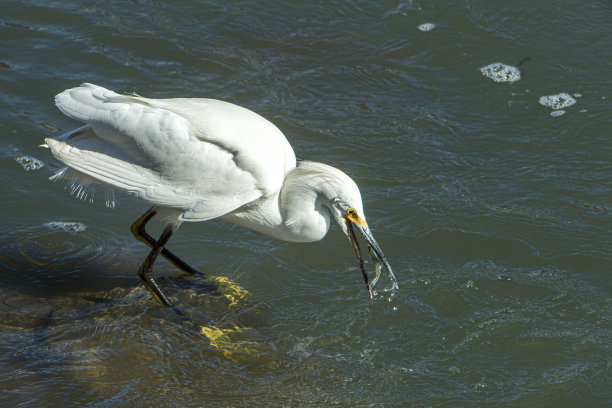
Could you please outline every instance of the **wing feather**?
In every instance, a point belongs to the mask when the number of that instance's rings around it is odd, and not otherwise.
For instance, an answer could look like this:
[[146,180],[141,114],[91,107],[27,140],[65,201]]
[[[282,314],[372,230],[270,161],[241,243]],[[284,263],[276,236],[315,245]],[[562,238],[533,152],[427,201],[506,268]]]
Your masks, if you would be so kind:
[[76,170],[107,185],[118,188],[154,204],[182,209],[184,220],[197,221],[221,216],[260,197],[275,194],[280,190],[286,172],[295,166],[295,157],[289,144],[277,128],[259,115],[229,103],[208,99],[152,99],[131,95],[121,95],[93,84],[84,84],[80,87],[69,89],[56,96],[56,103],[59,109],[68,116],[87,125],[55,140],[49,139],[47,143],[57,158]]

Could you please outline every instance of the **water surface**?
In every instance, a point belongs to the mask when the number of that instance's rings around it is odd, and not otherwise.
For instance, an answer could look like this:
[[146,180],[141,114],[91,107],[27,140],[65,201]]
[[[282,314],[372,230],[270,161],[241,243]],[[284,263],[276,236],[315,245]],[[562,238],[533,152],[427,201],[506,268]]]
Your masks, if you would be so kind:
[[[612,9],[607,1],[517,3],[498,1],[437,2],[425,1],[225,2],[203,1],[8,1],[0,3],[0,139],[2,211],[0,247],[0,406],[206,406],[565,407],[610,406],[612,232],[611,209],[611,117]],[[360,186],[369,223],[398,276],[400,291],[369,300],[347,240],[334,228],[321,243],[287,244],[218,221],[184,225],[168,246],[202,272],[228,278],[250,293],[235,304],[200,278],[181,279],[169,262],[155,264],[161,287],[185,312],[185,318],[157,305],[135,275],[148,250],[130,235],[129,226],[148,206],[119,194],[116,210],[106,209],[102,190],[92,204],[73,198],[61,185],[47,180],[62,165],[37,145],[78,125],[55,109],[52,96],[83,81],[151,97],[213,97],[243,105],[269,118],[287,135],[299,158],[331,163],[353,177]],[[484,76],[480,69],[498,62],[520,70],[520,80],[498,83]],[[539,102],[541,97],[566,93],[576,101],[561,114]],[[433,23],[429,32],[418,28]]]

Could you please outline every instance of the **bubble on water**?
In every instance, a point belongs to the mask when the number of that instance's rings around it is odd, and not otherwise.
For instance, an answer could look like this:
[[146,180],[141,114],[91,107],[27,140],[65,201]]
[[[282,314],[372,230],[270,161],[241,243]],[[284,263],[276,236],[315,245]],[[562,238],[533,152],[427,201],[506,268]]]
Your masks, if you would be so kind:
[[423,23],[417,27],[420,31],[427,32],[432,30],[437,27],[436,26],[434,23]]
[[486,389],[487,388],[487,384],[483,382],[480,382],[475,385],[475,391],[482,391]]
[[19,156],[14,159],[27,171],[35,171],[40,169],[44,167],[44,163],[37,159],[33,157],[29,156]]
[[567,111],[563,110],[553,110],[552,112],[551,110],[550,116],[556,117],[561,116]]
[[485,76],[497,82],[515,82],[521,79],[521,74],[519,69],[515,67],[498,62],[496,62],[480,68],[481,73]]
[[86,230],[86,226],[84,224],[76,222],[57,222],[53,221],[55,222],[50,222],[44,225],[51,231],[56,232],[82,232]]
[[562,109],[573,105],[577,102],[572,96],[567,93],[563,92],[555,95],[543,96],[539,98],[539,102],[541,105],[549,107],[555,110]]
[[450,374],[457,375],[461,373],[461,371],[459,367],[453,366],[448,369],[448,371]]

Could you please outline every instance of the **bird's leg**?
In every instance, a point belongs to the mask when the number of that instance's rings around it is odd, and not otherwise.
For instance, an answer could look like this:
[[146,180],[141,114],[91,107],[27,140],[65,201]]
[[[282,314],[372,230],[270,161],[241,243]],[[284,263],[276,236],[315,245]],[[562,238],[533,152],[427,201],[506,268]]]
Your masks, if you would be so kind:
[[[146,225],[157,213],[153,206],[142,216],[132,224],[131,231],[138,241],[143,242],[152,248],[156,244],[156,240],[149,234],[147,232],[145,228]],[[162,248],[161,255],[182,271],[191,275],[197,274],[202,276],[202,274],[183,261],[166,248]]]
[[[169,305],[168,301],[152,278],[150,270],[153,262],[159,253],[178,268],[186,273],[193,275],[195,274],[207,276],[208,279],[218,291],[230,301],[230,305],[236,304],[239,300],[248,297],[248,292],[228,279],[223,277],[208,276],[194,269],[164,247],[165,241],[160,247],[157,254],[151,259],[148,272],[144,271],[145,263],[140,267],[139,274],[148,289],[165,305]],[[145,226],[157,213],[156,207],[152,207],[142,216],[132,224],[131,230],[136,239],[148,245],[152,250],[148,257],[151,257],[155,251],[157,246],[165,233],[157,241],[146,231]],[[175,225],[169,234],[171,235],[177,227]],[[170,238],[167,236],[166,241]]]
[[176,228],[176,225],[168,225],[164,230],[159,239],[152,245],[152,249],[148,256],[140,267],[138,273],[144,285],[162,304],[169,307],[174,307],[163,293],[153,278],[152,267],[156,259],[172,235]]

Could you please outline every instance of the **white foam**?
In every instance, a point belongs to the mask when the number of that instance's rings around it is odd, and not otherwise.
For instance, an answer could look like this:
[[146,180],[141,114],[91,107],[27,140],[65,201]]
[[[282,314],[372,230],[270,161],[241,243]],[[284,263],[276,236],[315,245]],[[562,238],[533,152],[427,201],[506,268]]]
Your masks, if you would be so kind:
[[563,92],[555,95],[543,96],[539,98],[539,102],[541,105],[549,107],[556,110],[568,107],[574,105],[577,101],[569,94]]
[[15,158],[16,161],[27,171],[35,171],[40,169],[44,167],[44,163],[37,159],[33,157],[29,156],[20,156]]
[[565,114],[566,111],[564,110],[554,110],[552,111],[551,111],[550,115],[554,117],[557,117],[562,115]]
[[497,82],[515,82],[521,79],[521,74],[519,69],[515,67],[498,62],[496,62],[480,68],[481,73],[485,76]]
[[86,230],[86,226],[84,224],[76,222],[63,222],[53,221],[55,222],[50,222],[44,225],[51,231],[56,232],[82,232]]
[[436,26],[434,23],[423,23],[417,27],[420,31],[427,32],[432,30],[437,27]]

